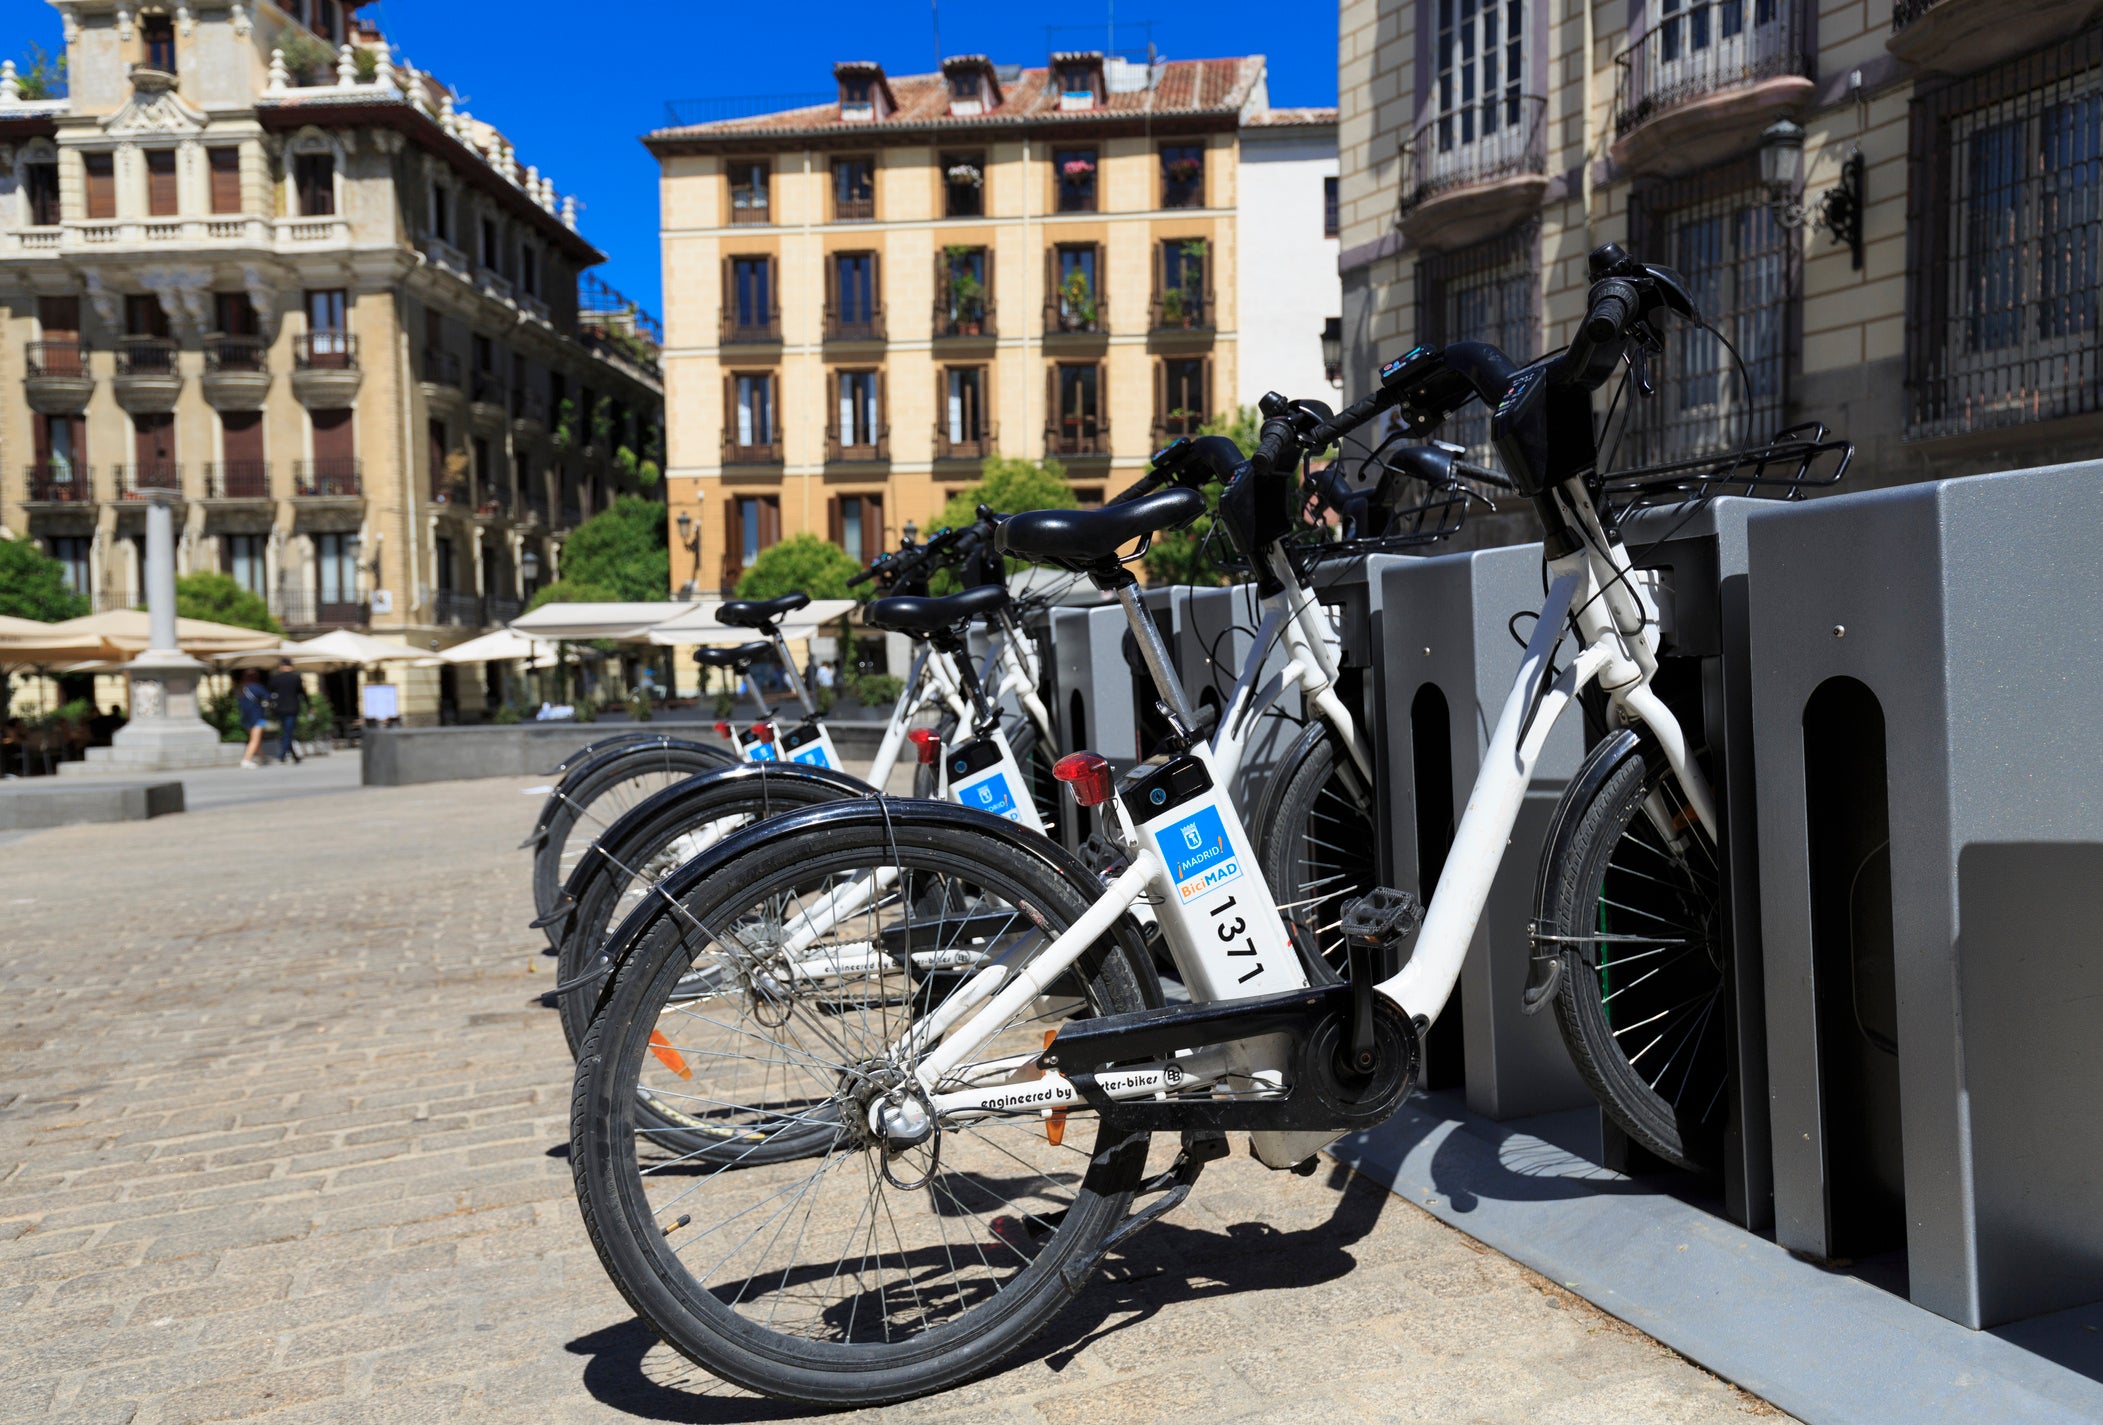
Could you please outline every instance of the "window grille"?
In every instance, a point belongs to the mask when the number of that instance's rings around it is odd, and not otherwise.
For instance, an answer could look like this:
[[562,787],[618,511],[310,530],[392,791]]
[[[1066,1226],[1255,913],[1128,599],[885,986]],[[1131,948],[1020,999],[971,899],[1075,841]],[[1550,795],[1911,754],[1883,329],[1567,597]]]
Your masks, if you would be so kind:
[[1909,435],[1920,438],[2002,427],[2097,410],[2103,403],[2098,364],[2099,289],[2103,285],[2103,203],[2103,28],[2091,28],[2059,44],[1921,95],[1913,101],[1910,161],[1907,350]]
[[[1663,352],[1651,358],[1655,395],[1633,400],[1619,449],[1604,452],[1613,468],[1629,468],[1764,443],[1786,424],[1789,378],[1796,342],[1800,265],[1797,235],[1774,218],[1752,159],[1682,178],[1641,187],[1632,195],[1630,228],[1638,257],[1672,267],[1684,278],[1698,308],[1715,331],[1702,330],[1675,319],[1669,324]],[[1729,340],[1744,363],[1743,373],[1716,332]]]
[[[1539,224],[1533,221],[1502,236],[1472,246],[1422,257],[1417,264],[1417,341],[1440,346],[1460,341],[1482,341],[1499,347],[1517,364],[1532,360],[1539,352],[1540,335]],[[1494,469],[1499,467],[1490,443],[1490,411],[1476,401],[1445,421],[1435,437],[1468,446],[1470,460]]]

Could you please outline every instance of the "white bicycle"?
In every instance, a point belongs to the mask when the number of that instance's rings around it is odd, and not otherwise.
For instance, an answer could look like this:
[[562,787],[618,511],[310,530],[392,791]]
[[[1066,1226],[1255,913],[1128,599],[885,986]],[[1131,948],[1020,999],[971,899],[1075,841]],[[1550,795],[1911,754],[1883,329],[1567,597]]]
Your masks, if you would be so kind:
[[[1423,1030],[1447,1003],[1549,730],[1582,692],[1596,689],[1615,733],[1594,753],[1543,866],[1541,938],[1550,947],[1538,1004],[1575,994],[1563,971],[1612,959],[1629,974],[1714,954],[1710,931],[1609,929],[1601,902],[1618,848],[1638,844],[1661,858],[1643,873],[1692,912],[1714,901],[1717,806],[1681,725],[1651,687],[1660,647],[1657,607],[1600,504],[1590,400],[1632,346],[1652,346],[1667,310],[1697,319],[1677,277],[1608,247],[1594,253],[1589,311],[1571,348],[1521,369],[1487,345],[1417,348],[1385,367],[1376,393],[1335,417],[1275,400],[1258,449],[1221,505],[1246,553],[1280,579],[1291,467],[1391,407],[1420,432],[1477,398],[1492,406],[1499,454],[1546,527],[1548,590],[1427,912],[1394,891],[1362,895],[1341,916],[1351,981],[1314,985],[1223,781],[1220,756],[1176,712],[1171,750],[1114,786],[1103,758],[1077,752],[1058,771],[1127,859],[1106,883],[1044,837],[963,807],[877,798],[809,809],[730,837],[668,879],[650,909],[623,926],[622,966],[578,1057],[570,1157],[586,1224],[611,1278],[672,1346],[724,1378],[775,1396],[822,1405],[873,1404],[939,1389],[996,1366],[1069,1301],[1108,1252],[1180,1201],[1236,1129],[1271,1168],[1303,1168],[1328,1141],[1387,1119],[1413,1087]],[[1000,529],[1006,552],[1082,570],[1121,601],[1166,701],[1175,706],[1166,651],[1118,552],[1197,517],[1203,497],[1179,487],[1095,511],[1018,514]],[[667,1143],[634,1115],[639,1089],[676,1098],[718,1135],[706,1147]],[[1164,1005],[1142,920],[1165,942],[1192,1002]],[[1617,1023],[1605,1043],[1641,1076],[1660,1030]],[[864,968],[788,993],[824,946]],[[1173,1161],[1148,1160],[1155,1133],[1178,1135]],[[1382,981],[1370,967],[1399,953],[1403,968]],[[920,955],[948,956],[939,976],[920,969]]]

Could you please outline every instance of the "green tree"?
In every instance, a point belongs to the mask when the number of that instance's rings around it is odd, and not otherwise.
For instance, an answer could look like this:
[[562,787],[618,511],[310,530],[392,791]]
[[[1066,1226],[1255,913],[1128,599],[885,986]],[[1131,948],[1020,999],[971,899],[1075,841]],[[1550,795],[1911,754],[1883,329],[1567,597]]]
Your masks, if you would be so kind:
[[736,591],[740,598],[765,600],[798,591],[815,599],[836,599],[870,595],[869,585],[851,589],[846,582],[861,572],[861,567],[842,548],[812,534],[804,533],[787,538],[762,551],[740,578]]
[[[1160,585],[1218,586],[1230,580],[1205,551],[1206,541],[1212,530],[1222,486],[1210,481],[1202,488],[1207,500],[1206,513],[1185,529],[1160,532],[1155,538],[1143,564],[1148,583]],[[1230,414],[1219,415],[1201,428],[1201,435],[1224,435],[1235,443],[1245,456],[1253,453],[1260,436],[1262,417],[1256,408],[1243,405]]]
[[89,600],[66,587],[61,563],[49,557],[31,540],[0,539],[0,615],[50,622],[81,616],[90,611]]
[[265,600],[242,586],[228,574],[214,572],[200,572],[180,577],[176,580],[177,612],[179,617],[192,618],[273,633],[282,633],[282,628],[270,614]]
[[16,67],[21,100],[40,101],[58,97],[66,82],[67,62],[65,55],[51,55],[33,41],[28,47],[24,58]]
[[527,603],[528,612],[550,603],[571,602],[590,603],[623,601],[623,596],[605,587],[568,578],[562,578],[539,588]]
[[1079,503],[1066,479],[1063,466],[1055,460],[1039,462],[1019,458],[987,457],[982,464],[980,482],[952,496],[937,516],[934,527],[957,527],[974,522],[978,505],[983,504],[1005,515],[1027,510],[1076,508]]
[[603,511],[582,523],[563,544],[560,565],[563,581],[595,586],[610,592],[609,598],[629,602],[667,599],[672,577],[664,504],[637,496],[622,496]]
[[290,32],[281,36],[278,45],[288,71],[292,76],[326,81],[333,73],[338,60],[337,52],[325,43],[309,35],[298,32]]

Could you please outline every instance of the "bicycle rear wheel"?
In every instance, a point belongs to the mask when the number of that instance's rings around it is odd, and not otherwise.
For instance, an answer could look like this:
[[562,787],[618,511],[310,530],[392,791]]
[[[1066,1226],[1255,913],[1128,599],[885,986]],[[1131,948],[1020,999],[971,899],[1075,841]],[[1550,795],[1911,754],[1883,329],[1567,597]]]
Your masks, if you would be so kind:
[[1346,957],[1340,925],[1344,905],[1379,885],[1377,816],[1372,792],[1332,727],[1317,720],[1302,732],[1275,773],[1256,831],[1258,858],[1310,973],[1333,981],[1346,976]]
[[[987,818],[949,808],[930,814],[895,803],[807,811],[761,843],[728,847],[680,892],[624,968],[582,1048],[573,1100],[571,1160],[587,1228],[611,1277],[638,1313],[672,1346],[723,1378],[771,1395],[816,1405],[870,1405],[941,1389],[997,1365],[1069,1301],[1126,1211],[1145,1164],[1146,1135],[1112,1136],[1090,1112],[1075,1111],[1055,1128],[1030,1109],[941,1124],[920,1144],[883,1140],[869,1127],[871,1104],[899,1086],[911,1062],[894,1047],[960,981],[930,968],[948,954],[970,965],[1025,962],[1085,911],[1095,891],[1038,839],[987,831]],[[1072,996],[1028,1004],[972,1055],[986,1085],[1030,1081],[1047,1032],[1066,1016],[1126,1012],[1160,1001],[1137,933],[1126,923],[1092,947],[1057,986]],[[714,1149],[668,1152],[634,1113],[646,1094],[678,1098],[724,1135]],[[847,914],[823,910],[875,884]],[[685,993],[701,975],[714,977],[712,995]],[[822,919],[827,933],[795,944]],[[761,1161],[783,1143],[801,1150]]]
[[[618,744],[565,779],[554,795],[558,799],[534,858],[533,885],[536,912],[544,918],[557,908],[564,885],[590,845],[624,814],[660,790],[704,772],[734,764],[734,759],[718,748],[694,742],[663,740]],[[545,929],[552,949],[561,950],[560,930],[552,924]]]
[[1614,1122],[1651,1153],[1689,1171],[1708,1172],[1717,1164],[1729,1111],[1725,946],[1720,880],[1715,852],[1654,742],[1626,734],[1599,745],[1571,787],[1585,801],[1563,808],[1544,858],[1537,910],[1541,949],[1563,960],[1556,1002],[1559,1027],[1576,1067]]

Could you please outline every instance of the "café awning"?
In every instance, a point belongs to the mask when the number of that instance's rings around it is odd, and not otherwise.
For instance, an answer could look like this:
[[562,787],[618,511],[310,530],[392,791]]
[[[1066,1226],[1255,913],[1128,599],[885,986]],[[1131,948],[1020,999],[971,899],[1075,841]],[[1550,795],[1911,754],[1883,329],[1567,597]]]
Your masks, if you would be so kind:
[[[749,628],[722,624],[716,615],[723,602],[718,600],[677,606],[684,611],[651,629],[648,637],[653,644],[682,646],[697,645],[735,644],[754,640],[758,635]],[[816,600],[793,614],[780,625],[783,636],[791,642],[803,640],[821,632],[824,625],[834,622],[856,608],[856,601],[849,599]]]
[[550,602],[511,621],[509,627],[523,634],[554,640],[567,641],[607,640],[646,643],[655,627],[694,607],[687,603],[672,601],[656,602]]

